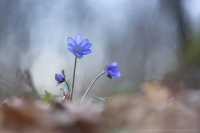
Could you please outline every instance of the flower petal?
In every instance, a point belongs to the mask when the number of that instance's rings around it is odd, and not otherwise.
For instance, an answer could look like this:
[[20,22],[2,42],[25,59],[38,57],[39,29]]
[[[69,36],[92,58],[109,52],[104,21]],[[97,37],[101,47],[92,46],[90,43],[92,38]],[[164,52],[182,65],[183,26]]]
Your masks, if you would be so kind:
[[67,37],[68,43],[74,43],[74,39],[72,37],[68,37],[68,39]]
[[73,49],[68,48],[69,51],[74,54],[75,52],[74,53]]
[[75,46],[74,43],[74,39],[70,37],[67,38],[68,42],[68,47],[70,43],[71,45],[72,46],[74,47]]
[[82,47],[86,44],[90,42],[89,41],[88,39],[84,39],[81,44],[81,48]]
[[68,48],[73,49],[73,45],[70,43],[68,43]]
[[114,73],[110,70],[107,70],[109,76],[110,74],[110,76]]
[[82,39],[82,38],[81,34],[79,34],[75,37],[74,44],[75,42],[75,46],[77,46],[81,45]]
[[82,50],[87,50],[93,45],[90,43],[85,44],[82,48]]
[[85,50],[84,50],[78,53],[85,55],[90,54],[92,51],[89,49]]
[[110,68],[114,66],[117,66],[117,62],[114,62],[112,63],[107,67]]
[[57,76],[59,82],[62,82],[64,78],[59,74]]
[[108,72],[106,68],[105,70],[105,74],[108,75]]
[[114,73],[110,76],[115,77],[120,77],[121,75],[121,73],[119,72],[115,73]]
[[59,81],[57,75],[57,73],[55,76],[55,80],[58,81]]
[[116,67],[110,67],[110,69],[113,73],[117,73],[119,69],[119,68],[115,66]]
[[107,61],[107,65],[106,67],[107,69],[109,65],[109,61]]
[[121,75],[121,73],[119,71],[117,74],[117,77],[120,77]]
[[83,56],[82,54],[78,53],[75,52],[74,54],[80,58],[84,57]]

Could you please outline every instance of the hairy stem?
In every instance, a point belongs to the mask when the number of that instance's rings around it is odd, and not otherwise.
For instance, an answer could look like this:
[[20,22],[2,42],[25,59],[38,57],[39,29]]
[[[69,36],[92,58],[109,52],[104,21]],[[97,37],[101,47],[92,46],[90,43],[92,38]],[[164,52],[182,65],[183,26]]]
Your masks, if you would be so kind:
[[102,75],[106,73],[104,71],[98,75],[93,81],[85,93],[80,103],[80,107],[82,105],[85,97],[90,90],[93,85],[98,78]]
[[73,75],[72,88],[71,92],[70,101],[72,101],[73,95],[74,86],[75,78],[76,64],[77,60],[77,56],[75,56],[75,60],[74,69]]

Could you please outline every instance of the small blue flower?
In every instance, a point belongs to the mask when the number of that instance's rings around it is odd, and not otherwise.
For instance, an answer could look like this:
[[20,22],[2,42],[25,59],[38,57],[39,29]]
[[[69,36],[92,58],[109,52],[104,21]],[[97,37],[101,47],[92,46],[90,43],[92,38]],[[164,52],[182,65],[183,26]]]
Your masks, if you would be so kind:
[[67,38],[68,42],[68,50],[72,53],[76,55],[77,57],[82,58],[84,54],[85,55],[90,54],[91,52],[91,50],[89,49],[92,45],[91,42],[90,44],[88,39],[86,39],[82,40],[82,38],[81,34],[79,34],[74,38],[76,39],[74,39],[70,37]]
[[105,73],[109,78],[116,77],[120,77],[121,75],[120,71],[119,73],[119,68],[117,66],[117,62],[115,62],[109,65],[109,63],[107,60],[107,64],[105,68]]
[[65,81],[65,76],[62,74],[56,74],[55,76],[55,80],[59,83],[61,83]]

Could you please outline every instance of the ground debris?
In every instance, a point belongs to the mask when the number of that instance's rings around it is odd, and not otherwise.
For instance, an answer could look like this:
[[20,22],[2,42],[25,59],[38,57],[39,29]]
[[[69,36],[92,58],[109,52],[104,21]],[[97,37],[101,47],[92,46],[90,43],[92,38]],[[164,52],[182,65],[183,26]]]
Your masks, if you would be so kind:
[[200,98],[196,98],[198,94],[200,94],[199,90],[188,89],[187,91],[183,91],[181,98],[177,98],[172,95],[169,87],[161,82],[155,81],[145,81],[141,87],[142,93],[130,95],[123,95],[115,96],[115,100],[109,100],[103,107],[93,103],[81,107],[70,103],[71,102],[64,101],[60,103],[54,101],[49,104],[45,104],[36,100],[26,98],[17,96],[8,97],[1,106],[0,117],[0,129],[1,133],[36,133],[96,133],[130,133],[134,132],[138,133],[145,132],[161,133],[168,132],[172,133],[183,132],[199,132],[199,127],[200,121],[199,117],[200,105]]

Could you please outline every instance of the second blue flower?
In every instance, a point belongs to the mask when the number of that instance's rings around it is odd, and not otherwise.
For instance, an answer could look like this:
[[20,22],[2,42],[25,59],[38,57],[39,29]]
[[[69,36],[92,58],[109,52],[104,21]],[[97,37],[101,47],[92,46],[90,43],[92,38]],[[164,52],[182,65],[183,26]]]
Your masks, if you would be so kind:
[[105,68],[105,73],[109,78],[116,77],[114,78],[118,77],[122,76],[121,75],[120,71],[119,73],[119,68],[117,66],[117,62],[114,62],[109,65],[109,63],[107,60],[107,64]]

